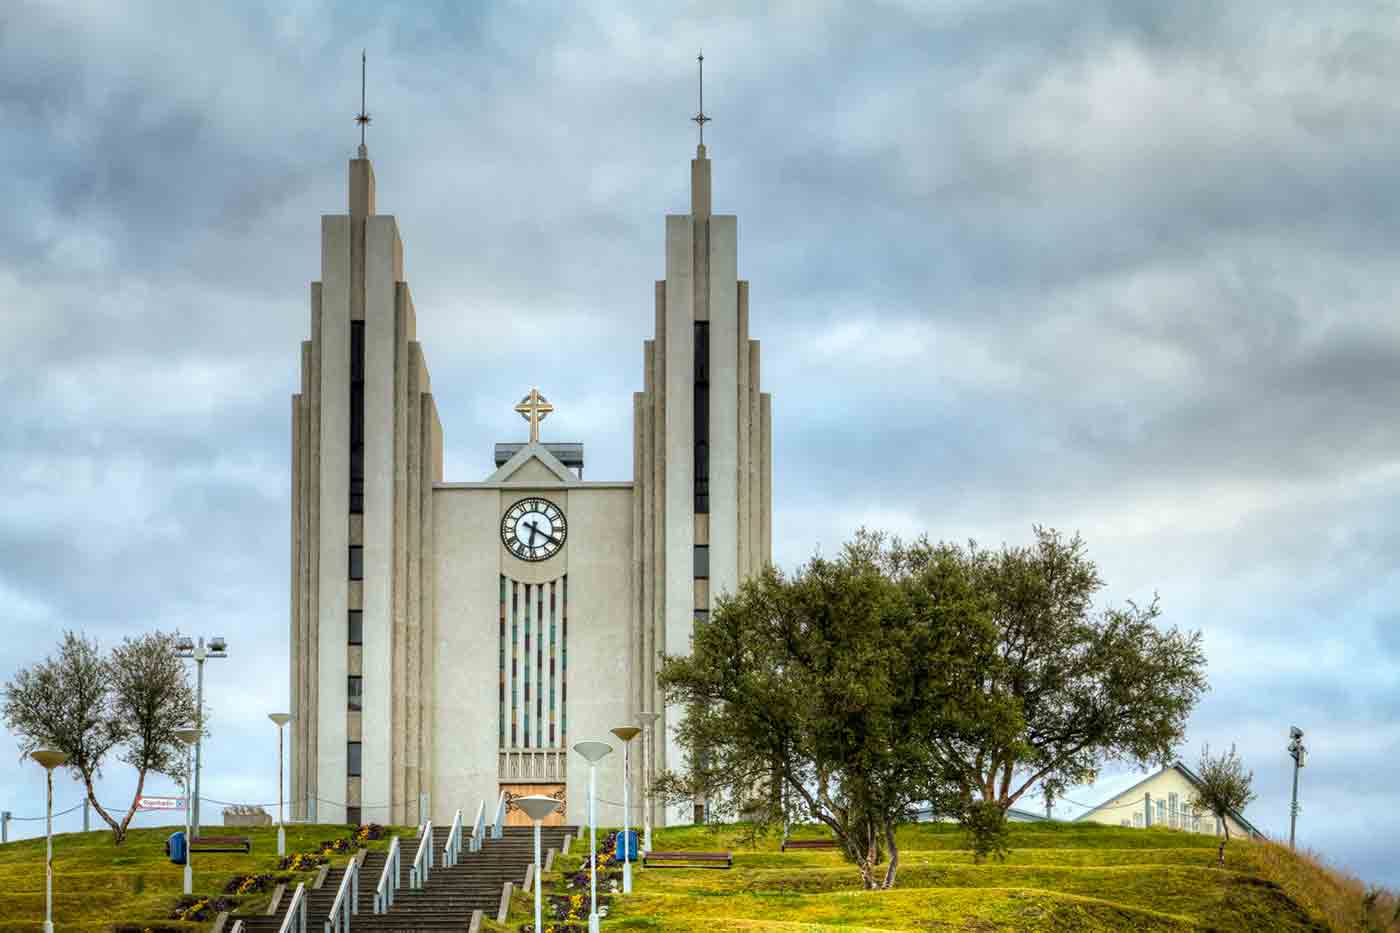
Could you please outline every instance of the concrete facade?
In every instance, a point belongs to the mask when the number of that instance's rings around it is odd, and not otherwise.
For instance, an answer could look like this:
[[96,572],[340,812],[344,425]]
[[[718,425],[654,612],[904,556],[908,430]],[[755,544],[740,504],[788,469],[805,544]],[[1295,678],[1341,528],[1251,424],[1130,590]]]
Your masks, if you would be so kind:
[[[540,442],[527,443],[481,482],[447,483],[442,474],[442,437],[394,217],[375,213],[374,171],[364,151],[349,164],[349,213],[322,218],[322,279],[311,287],[311,339],[301,346],[302,385],[292,404],[291,770],[293,814],[321,819],[417,823],[422,800],[434,821],[448,822],[459,807],[469,820],[482,800],[491,811],[500,793],[555,787],[565,795],[568,822],[583,822],[588,764],[569,748],[582,739],[610,741],[616,752],[600,763],[599,787],[616,789],[623,778],[623,750],[609,729],[639,722],[640,711],[663,711],[652,738],[657,771],[686,765],[672,735],[683,711],[662,708],[654,678],[662,655],[687,653],[695,620],[767,563],[771,547],[771,402],[761,390],[759,345],[749,338],[748,283],[737,279],[737,221],[733,215],[711,215],[710,163],[702,146],[691,164],[691,211],[665,217],[664,279],[654,285],[656,337],[644,343],[642,389],[632,397],[634,476],[625,482],[581,481]],[[558,551],[541,560],[522,560],[502,542],[503,515],[524,498],[547,500],[568,520]],[[691,822],[698,810],[694,804],[654,815],[659,825]],[[632,787],[641,785],[642,740],[632,743]],[[598,819],[619,823],[620,807],[603,804]],[[640,822],[640,794],[634,793],[633,822]]]

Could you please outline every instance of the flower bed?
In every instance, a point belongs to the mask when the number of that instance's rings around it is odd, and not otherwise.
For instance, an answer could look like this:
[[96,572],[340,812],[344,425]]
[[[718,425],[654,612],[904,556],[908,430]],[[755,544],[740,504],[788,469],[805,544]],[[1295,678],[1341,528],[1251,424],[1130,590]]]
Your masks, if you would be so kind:
[[209,921],[214,919],[219,913],[235,909],[239,903],[235,899],[223,896],[212,898],[205,896],[183,895],[170,915],[170,919],[189,921]]
[[277,879],[271,874],[267,873],[240,876],[233,879],[224,887],[224,894],[243,895],[260,893],[275,884]]

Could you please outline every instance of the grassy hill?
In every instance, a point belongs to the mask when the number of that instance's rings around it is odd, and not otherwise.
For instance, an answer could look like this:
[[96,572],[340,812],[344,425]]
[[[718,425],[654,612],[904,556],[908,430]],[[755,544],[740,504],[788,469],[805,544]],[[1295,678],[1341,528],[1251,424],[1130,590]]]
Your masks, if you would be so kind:
[[[149,925],[156,929],[208,930],[210,924],[173,921],[169,917],[183,890],[183,867],[169,862],[162,849],[172,827],[132,829],[123,846],[113,846],[110,831],[59,834],[54,837],[54,916],[56,933],[96,933],[110,929],[114,920]],[[42,837],[0,845],[0,933],[33,933],[41,929],[45,903],[44,842]],[[314,872],[278,872],[275,828],[227,828],[207,826],[208,834],[246,835],[252,838],[252,853],[194,853],[193,889],[196,894],[220,895],[229,880],[245,874],[270,873],[296,881],[314,879]],[[287,826],[287,852],[291,854],[316,849],[320,842],[350,835],[351,828],[341,825]],[[241,907],[255,909],[266,905],[272,894],[266,891],[240,897]],[[348,855],[331,856],[332,864],[343,864]],[[388,846],[386,841],[366,844],[371,848]],[[415,830],[411,827],[397,831],[411,836]]]
[[[777,839],[762,840],[753,848],[736,827],[657,830],[657,850],[732,850],[736,859],[733,870],[651,869],[635,873],[633,895],[613,898],[604,929],[701,933],[730,930],[806,933],[810,931],[1161,931],[1246,931],[1389,930],[1395,902],[1387,894],[1376,897],[1368,920],[1360,884],[1268,844],[1231,841],[1225,869],[1215,868],[1216,839],[1163,829],[1125,829],[1087,824],[1014,824],[1012,830],[1013,851],[1006,861],[975,864],[955,826],[924,824],[905,828],[899,835],[901,865],[894,891],[865,892],[857,872],[833,851],[779,852]],[[489,928],[515,931],[533,919],[533,901],[522,892],[514,900],[509,924]],[[578,847],[546,880],[556,893],[566,893],[565,876],[579,867]]]

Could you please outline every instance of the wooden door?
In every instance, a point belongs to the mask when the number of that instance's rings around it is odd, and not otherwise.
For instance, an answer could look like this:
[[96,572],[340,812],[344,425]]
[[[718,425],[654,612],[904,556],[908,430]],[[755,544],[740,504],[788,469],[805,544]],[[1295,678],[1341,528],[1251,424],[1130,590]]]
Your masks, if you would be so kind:
[[532,826],[533,824],[525,812],[512,802],[515,797],[540,795],[553,797],[559,800],[559,806],[542,822],[542,826],[554,826],[565,825],[566,809],[566,789],[564,784],[542,784],[502,783],[500,788],[508,794],[507,803],[506,826]]

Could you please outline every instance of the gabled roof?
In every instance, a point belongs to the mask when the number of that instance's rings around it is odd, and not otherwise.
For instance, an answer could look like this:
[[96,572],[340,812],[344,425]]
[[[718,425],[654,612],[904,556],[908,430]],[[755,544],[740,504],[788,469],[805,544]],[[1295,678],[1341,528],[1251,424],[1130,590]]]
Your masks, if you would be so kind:
[[[1100,801],[1073,818],[1074,822],[1082,820],[1103,807],[1103,805],[1114,799],[1129,795],[1134,790],[1159,776],[1169,770],[1176,770],[1194,787],[1201,787],[1202,780],[1182,762],[1178,761],[1142,777],[1124,788],[1104,795]],[[1230,816],[1253,835],[1264,837],[1263,833],[1259,830],[1239,812],[1232,810]]]
[[561,483],[575,484],[579,481],[571,474],[567,468],[543,443],[531,442],[520,449],[487,479],[487,483],[505,483],[526,464],[533,460],[537,461]]

